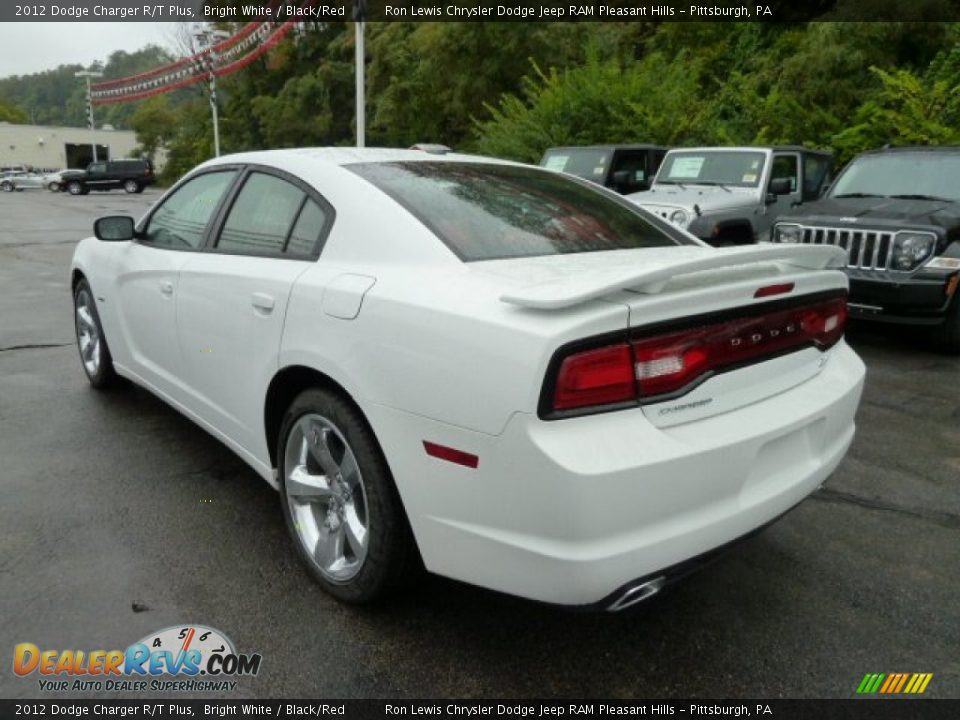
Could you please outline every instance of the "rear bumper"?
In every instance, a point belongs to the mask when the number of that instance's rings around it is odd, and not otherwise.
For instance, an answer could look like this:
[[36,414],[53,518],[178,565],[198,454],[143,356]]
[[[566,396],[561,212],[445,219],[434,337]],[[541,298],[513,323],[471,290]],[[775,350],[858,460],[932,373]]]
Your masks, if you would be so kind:
[[[640,408],[547,423],[530,414],[515,414],[499,437],[474,433],[379,406],[368,411],[393,471],[427,568],[440,574],[520,596],[555,604],[586,606],[601,603],[637,578],[653,577],[667,569],[673,570],[765,525],[798,504],[827,478],[843,457],[853,438],[855,413],[863,386],[864,365],[843,341],[830,351],[818,375],[801,385],[736,410],[667,428],[653,427]],[[421,441],[425,439],[479,455],[479,466],[475,470],[425,456]]]
[[910,278],[906,280],[893,280],[881,277],[871,277],[868,272],[857,273],[850,271],[850,285],[849,306],[851,316],[860,319],[903,324],[934,325],[943,322],[952,298],[947,293],[948,282],[955,273],[948,275]]

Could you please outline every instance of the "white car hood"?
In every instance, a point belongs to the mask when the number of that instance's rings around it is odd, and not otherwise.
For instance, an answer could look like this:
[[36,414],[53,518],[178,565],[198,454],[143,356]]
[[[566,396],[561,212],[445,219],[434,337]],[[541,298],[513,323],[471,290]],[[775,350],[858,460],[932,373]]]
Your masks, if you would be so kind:
[[677,186],[667,186],[659,185],[647,191],[627,195],[628,199],[644,207],[676,207],[692,210],[694,205],[698,206],[702,212],[740,207],[751,206],[757,203],[756,189],[730,187],[726,190],[720,187],[687,185],[685,190]]

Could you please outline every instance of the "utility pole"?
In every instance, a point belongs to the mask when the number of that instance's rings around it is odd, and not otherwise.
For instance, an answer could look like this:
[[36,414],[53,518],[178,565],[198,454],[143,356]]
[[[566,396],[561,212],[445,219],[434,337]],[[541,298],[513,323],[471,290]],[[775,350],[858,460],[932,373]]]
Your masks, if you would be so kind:
[[88,121],[88,126],[91,131],[93,139],[92,146],[92,157],[94,163],[98,161],[97,145],[95,134],[95,126],[91,93],[91,78],[98,78],[103,76],[103,73],[98,71],[79,71],[74,73],[75,77],[81,77],[85,78],[86,88],[86,105]]
[[[203,69],[208,72],[209,101],[211,106],[214,140],[214,151],[215,157],[220,157],[220,142],[217,99],[216,94],[216,76],[215,72],[217,61],[215,51],[211,50],[203,56]],[[209,31],[205,29],[195,29],[193,33],[202,51],[214,46],[221,40],[229,37],[229,33],[222,31]]]
[[356,118],[356,143],[358,148],[365,148],[365,63],[364,40],[366,5],[366,0],[355,0],[353,15],[355,21],[355,74]]

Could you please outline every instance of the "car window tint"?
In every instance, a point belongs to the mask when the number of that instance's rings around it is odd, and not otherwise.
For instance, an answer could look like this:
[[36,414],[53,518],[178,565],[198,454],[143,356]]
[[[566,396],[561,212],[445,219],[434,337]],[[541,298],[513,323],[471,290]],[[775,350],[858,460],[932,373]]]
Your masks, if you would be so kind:
[[203,240],[204,231],[213,213],[227,189],[236,177],[236,170],[206,173],[188,181],[169,196],[152,216],[145,232],[144,240],[155,245],[181,249],[198,248]]
[[298,255],[309,255],[313,253],[327,220],[327,214],[317,203],[308,199],[299,216],[291,234],[286,250],[287,254]]
[[558,173],[529,167],[488,163],[440,162],[356,163],[347,167],[397,200],[426,225],[465,261],[678,245],[694,241],[669,234],[657,226],[630,202],[608,194],[605,190]]
[[618,188],[621,192],[625,191],[627,192],[640,190],[642,185],[647,178],[646,168],[647,166],[647,154],[643,152],[624,152],[617,155],[612,171],[614,174],[625,171],[629,173],[628,187],[624,188]]
[[790,188],[791,192],[796,192],[798,185],[798,160],[796,155],[779,155],[774,157],[771,170],[771,180],[782,179],[788,179],[790,182]]
[[230,211],[217,244],[219,250],[230,252],[242,252],[254,254],[282,252],[288,234],[305,196],[304,192],[293,184],[273,176],[260,173],[252,173],[244,184]]
[[805,158],[804,167],[803,193],[804,199],[816,199],[830,169],[831,159],[826,156],[820,156],[810,155]]

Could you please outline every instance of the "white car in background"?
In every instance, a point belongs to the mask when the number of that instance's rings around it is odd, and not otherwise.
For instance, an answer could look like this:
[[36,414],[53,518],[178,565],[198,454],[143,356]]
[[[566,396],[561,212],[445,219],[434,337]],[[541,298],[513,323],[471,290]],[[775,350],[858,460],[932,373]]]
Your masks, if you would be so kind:
[[67,172],[72,172],[69,168],[48,173],[43,176],[43,186],[52,192],[59,192],[62,184],[62,175]]
[[136,226],[129,217],[103,217],[76,249],[72,269],[77,337],[84,370],[96,388],[120,375],[148,388],[229,446],[280,493],[282,509],[299,554],[324,589],[345,602],[371,601],[425,568],[443,575],[540,601],[619,610],[652,595],[713,551],[778,518],[817,488],[837,466],[851,443],[865,366],[843,340],[847,287],[842,249],[782,245],[716,250],[599,186],[543,169],[479,157],[397,150],[301,149],[232,155],[202,164],[167,193]]
[[11,171],[0,174],[0,191],[5,192],[10,192],[34,189],[39,189],[44,187],[43,180],[43,176],[38,172],[30,170],[22,171]]

